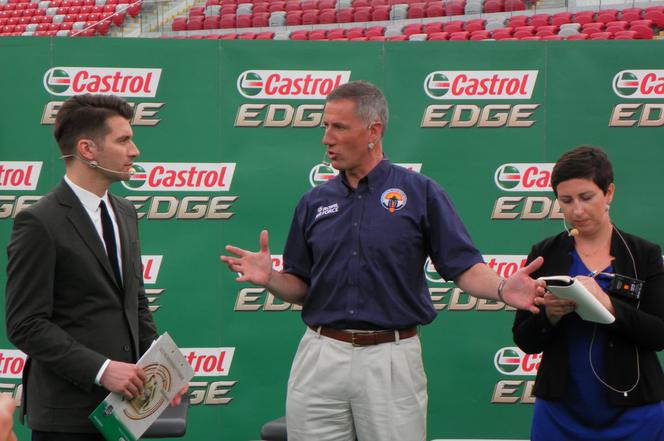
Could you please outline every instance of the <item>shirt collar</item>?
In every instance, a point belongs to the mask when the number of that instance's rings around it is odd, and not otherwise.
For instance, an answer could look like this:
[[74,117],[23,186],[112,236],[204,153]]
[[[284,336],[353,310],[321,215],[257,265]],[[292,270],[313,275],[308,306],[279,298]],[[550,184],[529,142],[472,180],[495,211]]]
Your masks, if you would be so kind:
[[107,191],[101,198],[93,193],[77,185],[65,174],[64,179],[67,184],[72,190],[77,197],[85,208],[90,211],[95,212],[99,207],[101,199],[102,201],[103,199],[105,203],[110,210],[109,200]]
[[[363,178],[359,181],[357,189],[368,187],[370,193],[371,192],[384,181],[388,173],[390,161],[385,155],[383,159]],[[339,175],[341,181],[348,190],[349,193],[353,190],[348,183],[345,171],[341,171]]]

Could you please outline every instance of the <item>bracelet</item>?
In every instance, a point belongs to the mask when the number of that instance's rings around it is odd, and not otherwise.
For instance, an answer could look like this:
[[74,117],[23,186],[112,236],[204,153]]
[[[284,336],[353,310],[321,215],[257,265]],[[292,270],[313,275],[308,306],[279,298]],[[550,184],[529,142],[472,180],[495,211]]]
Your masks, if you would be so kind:
[[501,302],[506,303],[503,297],[503,290],[506,283],[506,279],[502,279],[499,284],[497,289],[497,293],[498,297]]

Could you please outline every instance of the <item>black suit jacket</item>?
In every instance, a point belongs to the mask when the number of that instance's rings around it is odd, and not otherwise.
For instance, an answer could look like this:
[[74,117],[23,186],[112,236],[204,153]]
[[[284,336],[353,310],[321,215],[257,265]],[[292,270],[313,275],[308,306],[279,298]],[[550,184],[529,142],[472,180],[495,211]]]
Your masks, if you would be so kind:
[[29,426],[35,430],[66,432],[96,432],[87,417],[109,392],[93,383],[105,359],[131,363],[136,361],[156,337],[156,330],[148,306],[143,284],[136,211],[128,201],[109,194],[119,227],[122,257],[123,288],[116,282],[101,240],[82,204],[66,183],[62,183],[32,206],[21,211],[16,217],[8,250],[6,301],[6,327],[10,341],[29,356],[23,376],[24,389],[21,416],[27,413]]
[[[662,265],[662,253],[660,247],[635,236],[620,231],[625,244],[614,230],[611,241],[611,255],[615,258],[612,262],[614,273],[635,277],[634,266],[630,257],[631,252],[640,279],[646,281],[641,296],[641,302],[638,308],[636,302],[612,296],[616,319],[612,325],[599,325],[606,328],[609,336],[606,349],[606,381],[616,389],[627,390],[635,383],[637,376],[637,365],[635,350],[639,350],[640,380],[634,391],[625,396],[607,389],[608,403],[618,406],[634,406],[664,400],[664,376],[656,352],[664,349],[664,269]],[[517,311],[513,328],[513,336],[517,345],[527,353],[543,353],[534,389],[535,396],[552,400],[560,398],[564,395],[568,377],[567,362],[568,355],[566,341],[563,333],[566,317],[562,318],[556,326],[551,326],[543,311],[536,315],[526,311]],[[533,274],[533,278],[555,275],[567,275],[572,262],[569,252],[573,249],[573,239],[563,233],[534,245],[528,257],[528,263],[539,256],[544,256],[544,265]]]

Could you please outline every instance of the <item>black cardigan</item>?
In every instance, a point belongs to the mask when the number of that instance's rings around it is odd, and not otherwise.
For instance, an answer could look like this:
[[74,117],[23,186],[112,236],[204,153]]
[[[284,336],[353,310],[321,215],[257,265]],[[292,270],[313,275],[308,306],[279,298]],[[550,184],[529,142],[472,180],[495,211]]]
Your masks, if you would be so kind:
[[[622,393],[617,393],[606,388],[609,404],[616,406],[634,406],[664,400],[664,376],[656,352],[664,349],[664,270],[660,247],[635,236],[620,231],[634,258],[639,279],[646,281],[641,294],[640,307],[633,301],[611,296],[615,311],[616,321],[609,325],[599,325],[607,330],[605,381],[616,389],[628,390],[637,379],[635,348],[638,348],[641,376],[637,387],[625,397]],[[537,397],[552,400],[563,398],[568,378],[567,362],[568,352],[565,338],[561,334],[560,325],[564,324],[566,316],[552,327],[543,309],[538,315],[519,310],[516,314],[513,329],[514,342],[526,353],[544,352],[535,383],[534,393]],[[573,249],[574,242],[565,232],[534,245],[528,257],[528,263],[540,255],[544,257],[544,264],[532,277],[567,275],[572,262],[569,252]],[[611,241],[611,255],[616,258],[612,261],[614,273],[635,277],[632,261],[624,243],[614,230]]]

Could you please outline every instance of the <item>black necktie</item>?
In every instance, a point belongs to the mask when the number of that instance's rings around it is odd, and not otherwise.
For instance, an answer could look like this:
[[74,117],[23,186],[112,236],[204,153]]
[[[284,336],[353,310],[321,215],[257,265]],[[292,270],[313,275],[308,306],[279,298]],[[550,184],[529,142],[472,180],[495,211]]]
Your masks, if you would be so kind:
[[106,205],[102,199],[99,206],[101,210],[101,215],[103,238],[106,246],[107,254],[117,282],[119,286],[122,286],[122,281],[120,273],[120,270],[117,258],[117,248],[113,225]]

